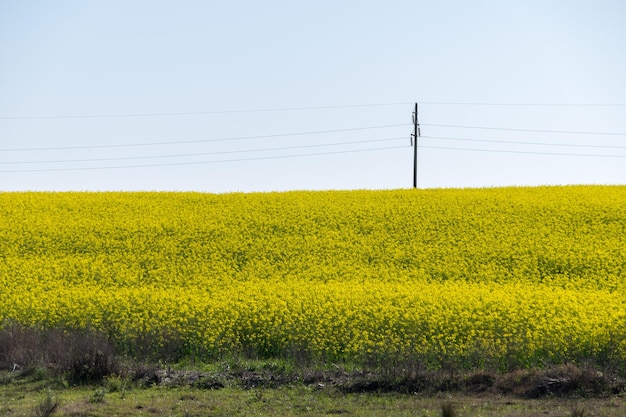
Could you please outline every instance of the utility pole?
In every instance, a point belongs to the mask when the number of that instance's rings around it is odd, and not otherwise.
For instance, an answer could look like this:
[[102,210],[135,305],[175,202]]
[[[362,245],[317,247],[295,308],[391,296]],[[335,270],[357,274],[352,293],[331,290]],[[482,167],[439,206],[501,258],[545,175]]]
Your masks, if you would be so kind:
[[413,188],[417,188],[417,157],[418,139],[421,135],[418,117],[418,104],[416,101],[414,111],[412,115],[414,128],[414,132],[411,135],[411,144],[414,149],[414,155],[413,176]]

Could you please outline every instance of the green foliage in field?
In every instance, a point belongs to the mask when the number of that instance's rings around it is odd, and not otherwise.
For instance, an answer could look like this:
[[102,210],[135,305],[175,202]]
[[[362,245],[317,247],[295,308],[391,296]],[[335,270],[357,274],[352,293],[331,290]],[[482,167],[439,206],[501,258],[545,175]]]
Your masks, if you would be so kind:
[[450,190],[341,191],[234,194],[168,193],[0,193],[0,321],[47,327],[91,328],[104,332],[122,346],[140,338],[145,349],[157,351],[177,339],[183,352],[210,357],[233,351],[265,356],[295,355],[363,361],[413,358],[433,366],[445,365],[514,367],[572,360],[608,361],[626,359],[626,187],[580,186]]

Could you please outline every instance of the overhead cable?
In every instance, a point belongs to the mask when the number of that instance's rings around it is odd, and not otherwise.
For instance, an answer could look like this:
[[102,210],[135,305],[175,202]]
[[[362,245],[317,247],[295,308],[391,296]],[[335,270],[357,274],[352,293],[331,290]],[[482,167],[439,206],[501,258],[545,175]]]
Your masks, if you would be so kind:
[[57,168],[32,169],[20,170],[0,170],[0,173],[21,173],[71,171],[100,170],[134,168],[159,167],[168,166],[176,166],[195,165],[219,163],[252,161],[261,160],[281,159],[299,157],[306,157],[328,155],[365,152],[404,148],[404,146],[391,146],[389,147],[367,148],[352,150],[299,154],[257,157],[234,159],[222,160],[200,161],[192,161],[172,163],[147,164],[143,165],[100,166],[96,167]]
[[398,137],[394,138],[390,138],[367,140],[330,143],[295,146],[254,149],[248,149],[225,151],[207,152],[180,154],[173,154],[149,156],[118,157],[108,158],[75,159],[63,160],[47,160],[25,161],[6,161],[0,162],[3,165],[39,164],[62,163],[96,162],[111,161],[135,160],[150,159],[175,158],[230,154],[273,151],[312,148],[319,147],[340,146],[367,143],[405,140],[405,137]]
[[480,142],[490,143],[513,144],[528,145],[551,146],[573,147],[594,148],[622,149],[626,149],[626,146],[597,145],[580,144],[562,143],[549,143],[535,142],[519,141],[497,140],[478,139],[462,138],[451,137],[429,136],[421,136],[421,138],[430,139],[446,140],[457,141]]
[[591,157],[623,158],[626,158],[626,155],[595,154],[562,153],[541,152],[527,151],[506,150],[486,149],[469,148],[447,147],[433,146],[425,145],[420,145],[420,148],[437,149],[460,151],[486,152],[505,153],[526,154],[541,155],[564,156]]
[[[396,106],[413,104],[413,102],[389,102],[383,103],[307,106],[245,109],[233,109],[198,111],[164,112],[140,113],[117,113],[101,114],[47,115],[32,115],[0,116],[0,120],[34,120],[57,119],[92,119],[115,118],[139,118],[192,116],[222,114],[251,113],[307,111],[314,110],[325,110],[359,108],[376,107]],[[613,108],[626,107],[626,104],[618,103],[516,103],[494,102],[476,102],[420,101],[420,104],[431,105],[460,106],[491,106],[514,107],[552,107]]]
[[202,143],[224,141],[234,141],[243,140],[262,139],[295,136],[311,135],[342,132],[381,129],[393,127],[408,126],[407,123],[398,124],[374,126],[339,129],[315,131],[310,131],[276,134],[247,136],[192,140],[157,142],[122,144],[98,145],[65,146],[51,147],[15,148],[8,148],[0,149],[0,152],[33,151],[73,150],[82,149],[115,148],[138,147],[149,146],[176,145],[194,143]]
[[595,107],[626,107],[626,104],[618,103],[508,103],[486,102],[436,102],[420,101],[419,104],[436,105],[468,106],[488,106],[533,107],[582,107],[586,108]]
[[91,119],[114,118],[131,118],[164,117],[190,116],[220,114],[245,113],[284,112],[314,110],[321,110],[338,109],[357,108],[378,107],[404,105],[411,104],[406,102],[399,103],[352,104],[346,105],[312,106],[298,107],[264,108],[266,109],[233,109],[209,111],[171,112],[139,113],[100,114],[76,115],[52,115],[10,116],[0,116],[0,120],[25,120],[48,119]]
[[603,135],[622,136],[626,136],[626,133],[616,132],[600,132],[580,131],[558,130],[525,129],[519,128],[512,128],[492,127],[478,126],[458,125],[436,124],[421,123],[422,126],[442,127],[449,128],[474,129],[485,130],[512,131],[524,132],[547,133],[570,134],[593,135]]

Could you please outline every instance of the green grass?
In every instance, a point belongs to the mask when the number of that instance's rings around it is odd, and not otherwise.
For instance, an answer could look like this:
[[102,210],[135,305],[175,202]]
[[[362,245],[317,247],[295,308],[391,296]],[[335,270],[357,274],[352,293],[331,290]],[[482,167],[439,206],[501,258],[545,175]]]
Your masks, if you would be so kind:
[[[123,388],[119,381],[109,380],[100,385],[69,387],[62,381],[52,378],[41,380],[4,373],[0,387],[0,416],[38,416],[42,405],[51,400],[59,402],[58,408],[49,415],[78,417],[119,416],[257,416],[262,415],[285,416],[414,416],[500,417],[543,416],[549,417],[592,416],[621,417],[626,415],[626,402],[622,394],[600,398],[584,398],[578,397],[564,398],[552,397],[532,400],[493,394],[476,394],[442,393],[429,395],[365,393],[347,394],[330,386],[303,383],[287,385],[276,388],[259,388],[245,389],[238,386],[227,386],[222,389],[201,389],[188,386],[143,386],[129,384]],[[442,407],[451,406],[444,415]]]

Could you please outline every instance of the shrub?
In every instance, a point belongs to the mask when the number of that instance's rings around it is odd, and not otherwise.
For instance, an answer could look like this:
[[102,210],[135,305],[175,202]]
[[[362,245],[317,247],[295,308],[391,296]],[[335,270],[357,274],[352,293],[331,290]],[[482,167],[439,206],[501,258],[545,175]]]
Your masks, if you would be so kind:
[[104,336],[91,332],[81,332],[72,334],[66,339],[67,351],[67,355],[61,359],[64,361],[64,368],[68,373],[68,379],[73,383],[78,383],[102,381],[106,377],[117,373],[119,369],[119,365],[112,346]]
[[0,329],[0,350],[1,366],[6,369],[21,369],[23,375],[32,375],[34,379],[46,379],[48,370],[66,375],[70,383],[99,382],[105,377],[116,373],[119,369],[119,362],[115,355],[114,347],[104,335],[88,329],[84,330],[75,330],[63,328],[47,329],[10,324]]

